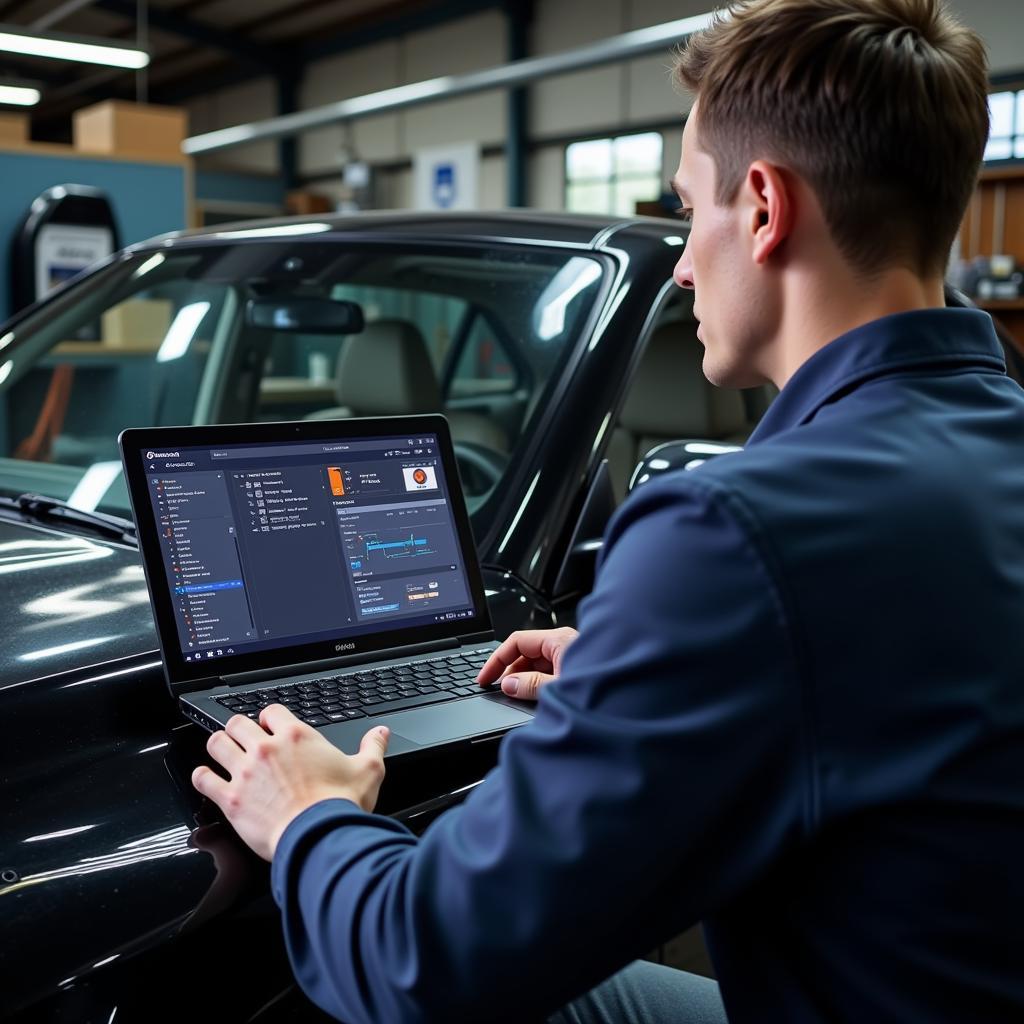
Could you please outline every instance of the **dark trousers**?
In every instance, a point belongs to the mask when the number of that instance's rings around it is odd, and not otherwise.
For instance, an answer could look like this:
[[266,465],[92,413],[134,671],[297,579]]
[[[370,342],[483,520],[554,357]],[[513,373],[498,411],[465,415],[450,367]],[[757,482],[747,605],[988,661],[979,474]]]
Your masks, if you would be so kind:
[[565,1007],[549,1019],[548,1024],[728,1024],[717,983],[707,978],[645,961],[636,961]]

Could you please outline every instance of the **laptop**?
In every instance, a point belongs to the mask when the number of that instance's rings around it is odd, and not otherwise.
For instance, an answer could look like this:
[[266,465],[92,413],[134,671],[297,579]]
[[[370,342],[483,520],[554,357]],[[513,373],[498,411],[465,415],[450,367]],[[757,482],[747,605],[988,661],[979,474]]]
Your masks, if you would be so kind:
[[237,713],[257,720],[262,707],[280,702],[346,753],[355,753],[367,729],[384,724],[391,730],[388,758],[495,738],[532,720],[531,706],[476,686],[475,676],[496,645],[446,419],[439,415],[124,430],[119,440],[168,685],[186,717],[214,732]]

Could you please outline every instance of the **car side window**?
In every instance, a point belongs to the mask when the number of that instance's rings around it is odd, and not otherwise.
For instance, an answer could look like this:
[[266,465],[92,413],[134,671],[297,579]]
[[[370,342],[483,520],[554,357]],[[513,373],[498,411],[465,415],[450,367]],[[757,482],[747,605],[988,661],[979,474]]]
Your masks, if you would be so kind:
[[215,285],[204,286],[173,281],[151,286],[128,295],[54,345],[28,374],[9,410],[13,455],[19,459],[85,466],[118,459],[116,436],[123,426],[142,423],[158,425],[189,422],[211,349],[213,334],[224,310],[225,289]]
[[447,398],[470,398],[487,394],[505,394],[514,392],[519,385],[518,375],[513,361],[494,328],[483,314],[478,313],[473,316],[466,338],[459,352],[449,384]]

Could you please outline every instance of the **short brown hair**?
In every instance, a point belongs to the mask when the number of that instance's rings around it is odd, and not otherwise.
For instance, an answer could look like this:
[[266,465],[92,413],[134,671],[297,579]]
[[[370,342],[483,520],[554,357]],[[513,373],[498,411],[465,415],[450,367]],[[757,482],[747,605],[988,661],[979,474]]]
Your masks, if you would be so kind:
[[942,271],[975,183],[988,133],[988,80],[985,47],[979,35],[956,22],[940,0],[743,0],[689,39],[677,58],[676,82],[698,95],[698,142],[716,164],[716,201],[725,206],[734,200],[751,161],[762,158],[780,162],[804,178],[816,192],[837,245],[853,266],[867,275],[887,267],[905,265],[924,275]]

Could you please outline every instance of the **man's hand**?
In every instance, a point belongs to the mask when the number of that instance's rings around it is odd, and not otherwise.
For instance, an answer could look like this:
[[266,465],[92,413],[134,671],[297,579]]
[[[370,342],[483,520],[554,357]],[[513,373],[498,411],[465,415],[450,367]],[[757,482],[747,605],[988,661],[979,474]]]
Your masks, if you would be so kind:
[[259,723],[239,714],[231,717],[224,730],[213,733],[206,744],[209,754],[231,774],[227,782],[208,767],[199,765],[192,774],[194,788],[219,806],[242,839],[260,856],[270,862],[284,829],[303,810],[324,799],[341,797],[351,800],[368,812],[374,809],[385,771],[383,760],[389,734],[385,726],[366,732],[357,755],[347,756],[281,705],[270,705],[261,712]]
[[495,650],[478,674],[477,683],[485,687],[501,677],[502,692],[520,699],[537,700],[539,688],[558,676],[565,651],[578,634],[570,626],[556,629],[514,632]]

